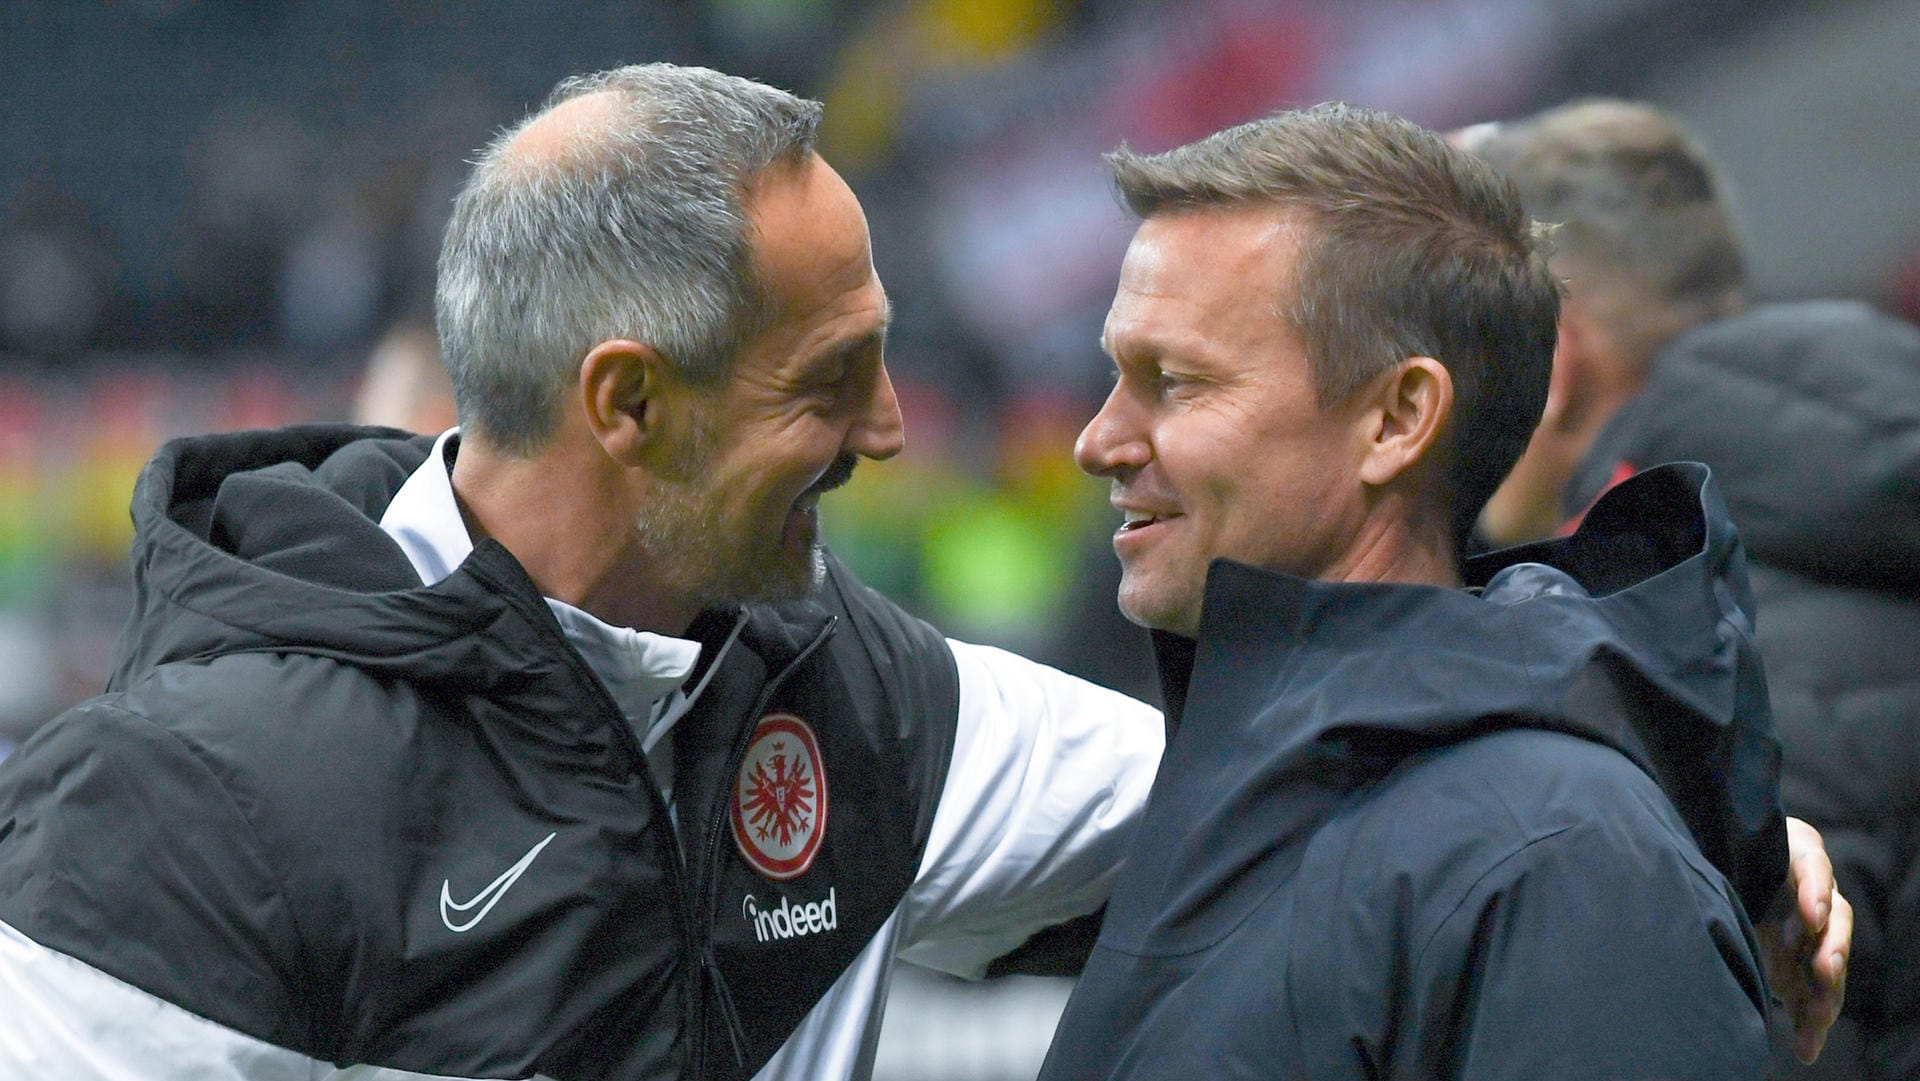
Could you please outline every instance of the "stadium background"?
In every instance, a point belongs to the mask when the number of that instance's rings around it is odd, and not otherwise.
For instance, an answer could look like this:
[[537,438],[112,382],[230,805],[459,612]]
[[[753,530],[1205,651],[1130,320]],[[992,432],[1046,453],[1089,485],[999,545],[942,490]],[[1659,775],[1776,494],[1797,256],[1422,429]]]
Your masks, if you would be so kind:
[[[1436,128],[1509,117],[1590,93],[1649,98],[1685,116],[1725,164],[1748,245],[1755,297],[1853,296],[1920,319],[1920,7],[1907,0],[1352,0],[1339,4],[1286,0],[665,0],[525,5],[393,0],[18,2],[0,9],[0,756],[53,712],[97,688],[126,608],[127,500],[140,462],[171,434],[346,417],[374,342],[429,311],[437,235],[469,154],[566,74],[654,58],[714,65],[826,100],[823,150],[864,200],[897,319],[888,359],[908,417],[910,448],[894,463],[863,470],[826,513],[830,540],[868,579],[958,636],[1009,646],[1151,698],[1145,639],[1115,616],[1104,490],[1074,471],[1067,448],[1107,382],[1095,338],[1130,229],[1108,190],[1098,154],[1120,142],[1158,150],[1281,106],[1338,98],[1389,109]],[[1066,990],[1057,980],[969,986],[909,972],[897,985],[877,1077],[985,1081],[1031,1077]]]

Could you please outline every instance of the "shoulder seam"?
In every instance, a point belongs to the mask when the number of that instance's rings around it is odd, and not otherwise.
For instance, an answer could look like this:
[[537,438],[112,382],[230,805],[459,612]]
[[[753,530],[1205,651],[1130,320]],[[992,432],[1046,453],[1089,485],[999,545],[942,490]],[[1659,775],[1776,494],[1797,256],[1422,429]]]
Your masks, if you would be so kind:
[[[296,959],[303,970],[307,968],[311,954],[309,940],[301,925],[277,862],[271,858],[252,821],[223,782],[218,772],[210,763],[215,760],[200,747],[155,721],[145,714],[114,702],[96,700],[81,707],[110,711],[154,732],[182,750],[207,776],[237,820],[245,825],[249,845],[271,876],[272,890],[279,899],[281,910],[291,929],[298,948]],[[303,971],[300,977],[304,988],[316,985],[311,971]],[[312,1017],[300,1018],[310,1040],[314,1034],[311,1030]],[[304,1000],[307,996],[304,990],[290,989],[296,991],[296,998]],[[329,1031],[328,1046],[333,1042]]]
[[1539,836],[1528,838],[1494,863],[1461,890],[1459,897],[1449,909],[1445,916],[1435,922],[1433,928],[1418,945],[1413,954],[1413,970],[1418,971],[1424,963],[1427,952],[1442,931],[1458,917],[1468,901],[1478,893],[1482,884],[1494,874],[1537,847],[1579,829],[1576,825],[1567,825],[1552,830]]

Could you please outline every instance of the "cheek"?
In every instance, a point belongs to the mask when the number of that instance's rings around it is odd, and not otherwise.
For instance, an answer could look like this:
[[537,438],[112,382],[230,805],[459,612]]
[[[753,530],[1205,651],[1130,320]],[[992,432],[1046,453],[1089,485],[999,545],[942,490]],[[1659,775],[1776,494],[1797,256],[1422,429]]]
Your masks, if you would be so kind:
[[1230,466],[1209,475],[1204,486],[1203,542],[1210,548],[1209,556],[1222,556],[1257,565],[1267,563],[1276,550],[1284,550],[1303,532],[1312,532],[1315,519],[1337,512],[1338,490],[1331,466],[1310,448],[1291,444],[1283,439],[1243,443],[1237,453],[1225,459]]
[[1207,440],[1191,439],[1176,444],[1163,457],[1167,476],[1175,487],[1182,511],[1189,517],[1191,539],[1206,544],[1218,543],[1244,528],[1243,521],[1253,516],[1249,501],[1257,500],[1272,484],[1264,455],[1249,454],[1249,448],[1259,444],[1236,441],[1214,431]]

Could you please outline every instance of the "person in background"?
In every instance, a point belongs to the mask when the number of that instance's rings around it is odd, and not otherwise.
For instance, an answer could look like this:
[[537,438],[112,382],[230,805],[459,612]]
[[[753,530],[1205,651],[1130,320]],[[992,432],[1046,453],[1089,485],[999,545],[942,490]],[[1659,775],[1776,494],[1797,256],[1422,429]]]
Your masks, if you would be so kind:
[[452,386],[441,360],[438,340],[431,322],[413,321],[397,323],[384,334],[369,356],[352,408],[352,423],[391,427],[424,434],[436,434],[456,425],[457,413]]
[[[1757,634],[1784,756],[1782,789],[1787,810],[1819,823],[1857,923],[1845,1004],[1820,1062],[1803,1070],[1778,1053],[1778,1076],[1889,1080],[1920,1075],[1920,762],[1920,412],[1920,331],[1858,303],[1823,301],[1745,307],[1743,260],[1723,181],[1706,152],[1673,116],[1649,104],[1597,99],[1574,103],[1514,123],[1468,130],[1467,145],[1515,182],[1534,217],[1558,223],[1553,267],[1568,283],[1545,420],[1512,477],[1490,503],[1481,525],[1492,540],[1508,544],[1575,528],[1583,510],[1619,479],[1659,462],[1694,459],[1710,465],[1744,541],[1756,603]],[[1796,1051],[1807,1058],[1820,1046],[1804,1031]]]
[[1460,564],[1473,522],[1526,444],[1548,396],[1560,291],[1511,184],[1437,135],[1372,110],[1333,104],[1256,120],[1159,155],[1110,155],[1120,194],[1139,219],[1102,337],[1118,379],[1075,448],[1083,469],[1112,483],[1121,610],[1156,633],[1171,735],[1147,810],[1041,1077],[1533,1078],[1758,1077],[1767,1056],[1765,977],[1750,918],[1776,903],[1788,864],[1773,745],[1737,539],[1704,468],[1668,466],[1619,487],[1572,537]]
[[1700,145],[1673,117],[1650,105],[1614,100],[1584,100],[1515,124],[1483,124],[1454,133],[1455,140],[1514,182],[1530,215],[1553,225],[1552,268],[1568,284],[1559,324],[1550,388],[1540,424],[1514,470],[1489,501],[1479,527],[1492,546],[1522,543],[1571,529],[1573,516],[1561,510],[1562,499],[1593,441],[1621,407],[1639,395],[1662,347],[1685,329],[1744,310],[1744,258],[1719,173]]

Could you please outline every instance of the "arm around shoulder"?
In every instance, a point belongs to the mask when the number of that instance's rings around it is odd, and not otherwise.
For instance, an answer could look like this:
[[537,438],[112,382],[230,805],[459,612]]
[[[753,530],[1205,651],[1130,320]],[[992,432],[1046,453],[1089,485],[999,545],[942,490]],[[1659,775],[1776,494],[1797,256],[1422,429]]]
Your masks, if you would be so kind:
[[960,720],[953,757],[924,860],[907,903],[907,958],[952,973],[979,977],[989,963],[1043,929],[1092,911],[1105,901],[1147,798],[1165,739],[1159,712],[1136,700],[998,649],[951,642],[960,679]]

